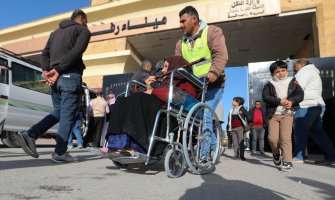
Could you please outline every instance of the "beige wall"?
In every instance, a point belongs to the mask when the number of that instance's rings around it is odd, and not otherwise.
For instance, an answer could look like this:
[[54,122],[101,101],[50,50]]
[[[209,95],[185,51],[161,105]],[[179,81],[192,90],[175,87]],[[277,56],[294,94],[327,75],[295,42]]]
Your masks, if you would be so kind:
[[333,0],[281,0],[281,5],[282,13],[287,12],[307,9],[316,8],[316,19],[315,23],[317,31],[318,38],[315,38],[316,42],[313,43],[320,48],[318,48],[315,53],[321,57],[328,57],[335,56],[335,1]]
[[91,6],[94,6],[103,4],[115,1],[117,0],[91,0]]
[[[161,31],[170,29],[177,28],[178,24],[176,12],[176,8],[180,8],[182,6],[191,4],[197,7],[201,10],[212,8],[212,12],[203,12],[208,14],[202,15],[207,22],[216,21],[212,17],[220,18],[219,11],[213,5],[219,4],[220,1],[214,1],[200,0],[196,1],[188,0],[184,1],[172,0],[167,1],[145,0],[121,0],[117,1],[107,0],[92,0],[92,7],[83,9],[88,13],[89,19],[89,26],[91,30],[96,30],[108,28],[110,21],[123,23],[129,19],[135,20],[134,17],[140,20],[145,16],[149,16],[148,13],[154,17],[160,14],[169,14],[168,19],[168,24],[159,28],[157,31]],[[10,28],[5,30],[0,30],[0,46],[11,50],[20,54],[26,54],[38,52],[43,48],[50,32],[55,29],[60,21],[70,16],[70,11],[59,15]],[[317,9],[316,28],[319,37],[314,39],[317,49],[314,51],[321,57],[334,56],[335,40],[335,0],[281,0],[281,8],[282,12],[287,12],[315,8]],[[106,35],[93,37],[91,42],[102,40],[110,40],[118,37],[105,34]],[[92,42],[86,53],[94,52],[99,47],[93,48]],[[142,32],[153,31],[149,27],[148,30],[141,30]],[[105,26],[100,24],[105,22]],[[23,43],[15,43],[21,41]],[[126,13],[123,11],[127,9]],[[137,34],[136,32],[130,34]]]
[[126,38],[117,38],[119,39],[107,40],[99,41],[90,43],[88,48],[85,53],[86,54],[95,54],[105,52],[112,52],[116,51],[125,50],[126,48]]
[[[313,50],[309,49],[307,54],[307,52],[303,54],[299,51],[298,54],[301,55],[305,55],[308,56],[312,50],[316,56],[325,57],[335,56],[335,0],[281,0],[281,9],[282,13],[285,12],[295,11],[308,9],[315,8],[317,9],[316,15],[315,24],[314,23],[316,33],[314,35],[313,45],[316,49]],[[91,2],[92,6],[97,5],[104,4],[109,2],[112,0],[92,0]],[[312,48],[310,44],[310,40],[309,39],[304,47]],[[197,3],[201,3],[198,0]]]

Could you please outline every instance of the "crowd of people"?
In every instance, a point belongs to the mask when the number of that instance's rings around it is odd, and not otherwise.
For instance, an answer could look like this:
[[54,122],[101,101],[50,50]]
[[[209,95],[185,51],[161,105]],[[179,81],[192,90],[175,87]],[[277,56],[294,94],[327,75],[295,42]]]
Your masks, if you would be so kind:
[[[244,100],[240,97],[233,98],[233,107],[229,114],[227,130],[228,134],[232,139],[232,145],[237,159],[240,155],[241,160],[245,160],[244,155],[244,140],[248,140],[245,134],[250,129],[246,130],[246,126],[251,127],[252,141],[252,145],[251,156],[259,155],[256,152],[258,146],[261,155],[265,155],[264,150],[265,131],[268,130],[268,140],[273,156],[273,162],[282,171],[293,171],[293,163],[303,163],[306,158],[305,154],[308,141],[308,135],[312,137],[324,155],[324,160],[314,162],[317,164],[335,164],[335,149],[329,137],[322,127],[322,116],[325,109],[325,104],[322,98],[322,84],[318,69],[306,59],[297,59],[294,64],[295,77],[288,77],[288,64],[284,61],[277,61],[272,63],[269,68],[270,73],[272,78],[266,83],[262,91],[263,102],[265,109],[262,106],[262,102],[257,100],[254,107],[248,112],[242,107]],[[294,146],[292,143],[292,137],[294,140]],[[292,136],[292,129],[294,131]]]
[[[152,131],[157,111],[167,102],[170,81],[167,75],[161,80],[157,79],[177,67],[188,66],[186,70],[198,77],[206,77],[207,85],[204,102],[215,110],[223,95],[225,78],[224,69],[228,60],[228,54],[222,29],[213,25],[208,25],[200,19],[197,10],[190,5],[179,11],[180,27],[183,33],[181,39],[177,41],[174,56],[167,57],[163,60],[164,66],[160,72],[153,72],[151,63],[148,59],[142,62],[141,70],[133,75],[132,80],[136,80],[146,85],[146,89],[126,97],[115,98],[114,94],[107,94],[107,101],[103,98],[101,90],[96,93],[97,97],[90,102],[91,121],[92,129],[83,143],[80,132],[80,120],[83,114],[78,108],[80,96],[79,89],[82,83],[81,77],[85,66],[82,60],[82,56],[89,42],[91,34],[87,28],[87,16],[82,10],[75,10],[70,19],[60,23],[60,27],[51,34],[42,55],[42,63],[44,82],[52,87],[52,100],[54,104],[54,111],[30,129],[19,134],[19,140],[22,147],[27,154],[37,158],[38,154],[36,150],[35,140],[53,125],[59,122],[56,147],[51,159],[54,162],[74,162],[79,160],[67,153],[67,148],[73,148],[72,135],[72,130],[77,138],[77,148],[82,148],[87,145],[93,147],[109,147],[113,156],[132,155],[133,151],[144,152],[148,150],[149,143],[148,139]],[[233,98],[232,107],[229,113],[227,130],[232,139],[232,145],[234,152],[234,158],[245,161],[245,150],[251,149],[251,156],[258,155],[257,148],[260,155],[264,155],[265,132],[268,131],[268,140],[272,151],[274,164],[284,171],[292,171],[294,162],[304,162],[308,138],[310,135],[316,142],[326,157],[319,164],[335,164],[335,151],[331,141],[322,128],[321,119],[325,108],[325,104],[322,98],[322,86],[318,69],[306,59],[299,59],[294,63],[295,77],[288,77],[288,67],[286,61],[277,61],[271,64],[269,68],[271,78],[264,87],[262,93],[264,107],[261,100],[255,101],[255,107],[248,111],[243,107],[244,99],[240,97]],[[201,132],[208,139],[200,143],[200,159],[206,161],[217,146],[212,114],[205,110]],[[194,85],[184,78],[176,76],[173,84],[195,99],[199,98],[199,92]],[[161,154],[166,145],[156,144],[153,155]],[[191,66],[187,64],[206,57],[206,62]],[[162,119],[158,131],[165,134],[166,125]],[[294,149],[292,143],[292,127],[294,131]],[[251,146],[249,142],[249,132],[252,136]]]

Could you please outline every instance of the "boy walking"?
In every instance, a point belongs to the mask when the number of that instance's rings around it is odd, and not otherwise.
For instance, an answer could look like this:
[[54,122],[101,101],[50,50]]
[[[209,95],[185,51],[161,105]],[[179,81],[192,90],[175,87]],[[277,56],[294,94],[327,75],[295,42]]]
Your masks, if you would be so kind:
[[292,141],[291,137],[292,133],[293,117],[294,111],[299,110],[299,103],[304,99],[304,92],[297,82],[294,77],[288,77],[287,63],[282,61],[276,61],[270,65],[270,70],[272,77],[264,87],[262,93],[263,100],[267,105],[267,115],[270,119],[268,129],[269,134],[268,138],[273,154],[273,163],[283,171],[292,171],[293,167],[292,162]]

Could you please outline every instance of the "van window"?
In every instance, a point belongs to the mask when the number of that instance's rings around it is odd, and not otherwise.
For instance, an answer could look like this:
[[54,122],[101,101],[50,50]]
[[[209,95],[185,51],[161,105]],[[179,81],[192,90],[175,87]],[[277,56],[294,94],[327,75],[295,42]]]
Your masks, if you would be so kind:
[[0,83],[7,84],[9,84],[9,80],[8,79],[9,75],[7,65],[8,67],[8,63],[6,59],[4,59],[0,58]]
[[50,90],[50,86],[46,84],[38,82],[38,80],[42,80],[42,72],[14,62],[12,62],[12,81],[13,85],[17,85],[16,86],[25,88],[39,92],[47,94],[51,94]]

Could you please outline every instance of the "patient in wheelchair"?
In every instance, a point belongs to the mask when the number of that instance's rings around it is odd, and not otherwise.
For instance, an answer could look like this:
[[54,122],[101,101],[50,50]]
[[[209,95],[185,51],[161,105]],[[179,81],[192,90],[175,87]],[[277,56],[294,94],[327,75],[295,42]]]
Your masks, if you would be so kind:
[[[159,87],[157,84],[158,80],[153,76],[148,77],[145,82],[146,82],[147,88],[146,92],[134,93],[127,97],[118,97],[110,114],[109,125],[106,138],[108,142],[108,147],[114,157],[119,156],[131,156],[135,151],[143,153],[146,153],[148,149],[150,141],[149,140],[154,126],[156,115],[159,109],[166,106],[169,90],[170,75],[166,75],[160,82]],[[193,97],[197,99],[199,91],[197,91],[195,86],[185,78],[179,74],[175,74],[174,81],[173,79],[174,86],[186,92]],[[161,73],[163,73],[188,64],[181,56],[172,56],[165,59],[169,64],[169,66],[165,65]],[[159,123],[156,136],[161,137],[165,137],[166,133],[167,121],[165,116],[162,115]],[[165,147],[166,147],[166,143],[156,141],[152,153],[153,156],[162,154]],[[171,130],[169,131],[175,131],[174,128],[178,126],[177,122],[173,117],[170,124]]]

